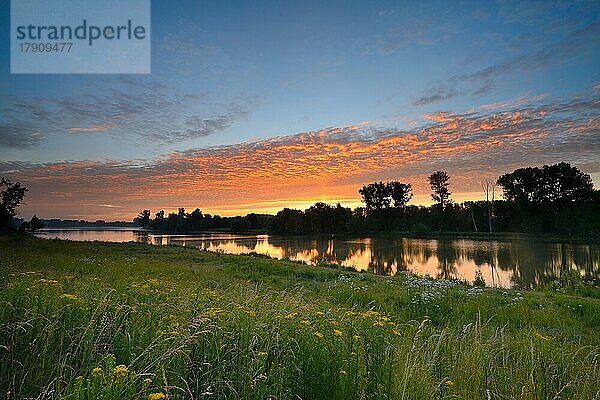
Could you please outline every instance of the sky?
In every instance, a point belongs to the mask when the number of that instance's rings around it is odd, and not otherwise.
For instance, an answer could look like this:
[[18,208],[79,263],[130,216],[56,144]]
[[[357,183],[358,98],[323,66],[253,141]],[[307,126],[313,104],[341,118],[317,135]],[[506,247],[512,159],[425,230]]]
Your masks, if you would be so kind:
[[358,188],[369,182],[392,179],[413,184],[413,204],[430,204],[427,176],[435,170],[448,170],[453,201],[482,199],[481,181],[523,167],[566,161],[589,173],[600,188],[600,5],[597,1],[487,1],[465,2],[330,1],[151,1],[151,74],[10,74],[10,1],[0,0],[0,175],[23,183],[29,190],[18,216],[29,219],[34,213],[43,218],[130,220],[142,209],[175,211],[179,206],[225,216],[261,212],[274,213],[284,207],[303,209],[318,201],[359,207]]

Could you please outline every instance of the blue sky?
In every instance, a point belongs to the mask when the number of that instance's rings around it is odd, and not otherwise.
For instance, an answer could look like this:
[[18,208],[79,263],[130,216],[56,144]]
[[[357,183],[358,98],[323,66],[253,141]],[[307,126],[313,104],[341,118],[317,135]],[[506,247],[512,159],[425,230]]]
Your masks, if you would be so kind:
[[[504,112],[535,109],[544,123],[557,123],[552,133],[539,134],[525,146],[512,152],[507,138],[505,162],[473,162],[482,156],[477,150],[459,154],[472,169],[498,174],[513,166],[567,160],[596,176],[600,172],[597,118],[600,75],[600,5],[595,2],[425,2],[418,4],[379,1],[349,2],[264,2],[152,1],[152,73],[148,75],[10,75],[9,70],[9,1],[0,2],[0,161],[4,170],[41,191],[40,167],[85,162],[105,168],[148,166],[152,168],[186,156],[197,161],[185,171],[211,171],[204,166],[224,151],[245,159],[261,156],[251,149],[288,141],[305,143],[313,140],[370,143],[391,135],[402,135],[446,124],[443,135],[451,131],[452,118],[483,118]],[[191,192],[188,197],[148,197],[151,207],[174,207],[176,200],[203,205],[226,214],[225,205],[236,211],[249,205],[277,200],[277,205],[317,198],[316,193],[280,189],[290,182],[271,177],[274,185],[262,194],[249,193],[239,198],[228,192]],[[392,179],[400,172],[409,179],[420,179],[425,170],[445,167],[439,156],[426,151],[429,162],[411,172],[408,159],[398,158],[398,168],[371,168],[372,173],[358,174],[351,168],[340,168],[339,190],[322,189],[323,197],[351,202],[361,179]],[[568,121],[588,122],[583,137],[557,132]],[[335,161],[331,152],[300,157],[300,163],[327,157]],[[119,209],[133,201],[113,195],[109,203]],[[478,182],[466,182],[456,192],[475,193]],[[228,179],[222,168],[212,172],[215,183]],[[48,208],[47,216],[67,216],[61,208]],[[94,202],[72,215],[90,215]],[[125,216],[125,211],[110,209],[108,216]],[[143,197],[137,196],[134,205],[143,207]],[[69,175],[71,181],[86,177]],[[41,199],[30,203],[42,207]],[[65,182],[64,193],[71,189]]]

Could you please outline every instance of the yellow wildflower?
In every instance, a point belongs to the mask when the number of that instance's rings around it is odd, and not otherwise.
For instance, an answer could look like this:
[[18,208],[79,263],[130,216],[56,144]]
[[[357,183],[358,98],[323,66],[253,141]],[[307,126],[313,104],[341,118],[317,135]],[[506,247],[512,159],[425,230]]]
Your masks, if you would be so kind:
[[343,370],[341,370],[338,372],[342,375],[347,375],[348,374],[347,371]]
[[391,332],[392,334],[397,336],[401,336],[400,332],[396,330],[392,330]]
[[310,321],[306,320],[301,320],[300,323],[304,325],[310,325]]
[[78,297],[76,295],[72,294],[63,294],[59,297],[69,300],[76,300]]
[[257,315],[255,311],[248,309],[244,310],[244,311],[246,314],[251,316],[254,317]]
[[319,316],[323,316],[324,314],[324,312],[319,311],[315,313],[317,314],[315,315]]
[[379,315],[379,312],[373,310],[369,310],[369,311],[364,312],[361,314],[362,318],[368,318],[373,317]]
[[167,397],[164,393],[160,392],[156,392],[158,393],[151,393],[148,398],[150,400],[162,400],[167,398]]
[[454,386],[455,383],[452,380],[448,379],[443,383],[447,386]]
[[103,371],[103,369],[99,367],[96,367],[92,369],[92,375],[98,375],[102,373]]
[[142,381],[147,384],[151,384],[153,382],[151,378],[146,378]]
[[262,352],[258,352],[257,355],[259,357],[264,357],[268,355],[268,353],[266,352],[260,351]]
[[343,336],[343,332],[337,329],[335,329],[334,331],[333,329],[333,334],[338,337],[342,337]]
[[122,365],[118,365],[113,369],[113,373],[118,377],[122,377],[126,376],[129,372],[128,368],[125,365],[121,364]]
[[318,332],[315,332],[315,335],[320,338],[323,338],[324,335],[320,332],[316,331]]
[[294,317],[298,314],[295,312],[291,313],[290,313],[285,316],[284,315],[284,319],[291,319],[296,318]]
[[353,339],[355,340],[359,340],[360,338],[360,336],[358,335],[353,335]]

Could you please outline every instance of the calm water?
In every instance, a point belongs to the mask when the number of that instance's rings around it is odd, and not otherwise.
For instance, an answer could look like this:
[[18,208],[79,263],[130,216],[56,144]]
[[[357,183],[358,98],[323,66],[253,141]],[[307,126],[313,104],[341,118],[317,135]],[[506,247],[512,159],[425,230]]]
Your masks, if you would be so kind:
[[541,243],[534,240],[486,240],[446,239],[372,238],[284,237],[262,235],[242,235],[220,234],[169,235],[153,234],[128,229],[90,230],[75,229],[71,230],[45,230],[38,236],[80,241],[95,240],[118,242],[136,241],[160,245],[174,244],[234,254],[255,252],[277,258],[287,258],[312,264],[322,261],[333,262],[384,275],[393,275],[400,271],[411,271],[418,274],[441,278],[458,278],[473,281],[476,271],[481,270],[487,285],[505,287],[530,287],[537,286],[571,268],[577,269],[584,278],[597,281],[600,276],[600,246]]

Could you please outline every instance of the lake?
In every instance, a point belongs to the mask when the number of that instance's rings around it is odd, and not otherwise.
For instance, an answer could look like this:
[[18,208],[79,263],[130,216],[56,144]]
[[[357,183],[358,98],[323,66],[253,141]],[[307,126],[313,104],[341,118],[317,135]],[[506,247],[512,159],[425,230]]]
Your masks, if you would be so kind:
[[402,271],[409,271],[417,274],[447,279],[457,278],[473,282],[477,270],[481,272],[488,286],[528,288],[539,286],[571,269],[577,269],[584,279],[597,282],[600,274],[600,245],[546,243],[531,239],[497,240],[390,238],[308,237],[286,237],[267,235],[241,235],[221,233],[210,233],[183,235],[157,234],[128,229],[43,229],[37,237],[66,239],[78,241],[140,242],[158,245],[168,245],[172,244],[196,247],[200,249],[235,254],[257,253],[280,259],[287,258],[313,265],[320,262],[330,262],[383,275],[393,275]]

